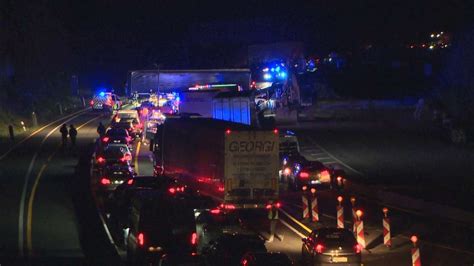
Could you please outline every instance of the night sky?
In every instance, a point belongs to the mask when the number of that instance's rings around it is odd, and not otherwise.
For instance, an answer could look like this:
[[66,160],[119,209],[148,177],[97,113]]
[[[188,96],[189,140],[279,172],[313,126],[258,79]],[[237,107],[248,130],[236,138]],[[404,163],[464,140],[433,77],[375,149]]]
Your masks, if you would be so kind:
[[[198,38],[193,30],[206,23],[217,24],[229,22],[242,32],[249,31],[256,33],[249,40],[244,33],[227,43],[230,46],[244,46],[255,43],[293,40],[305,42],[310,49],[318,51],[344,50],[366,44],[385,45],[390,44],[401,45],[422,38],[430,31],[454,31],[468,25],[474,1],[460,0],[438,1],[386,1],[364,0],[342,1],[142,1],[111,0],[107,1],[84,0],[80,1],[44,0],[31,3],[24,0],[6,0],[5,17],[15,22],[7,35],[15,34],[17,25],[24,23],[31,23],[30,33],[23,33],[33,42],[42,42],[45,47],[59,46],[62,42],[67,59],[68,72],[74,72],[87,77],[96,84],[112,80],[114,85],[123,83],[127,70],[139,68],[151,68],[159,66],[172,68],[193,66],[189,60],[199,39],[213,42],[215,33],[211,31],[200,32]],[[49,27],[58,36],[37,35],[38,29],[47,31]],[[45,18],[39,24],[36,20],[38,16]],[[267,24],[264,28],[259,24],[262,20]],[[274,29],[262,37],[269,27]],[[43,47],[38,53],[43,54],[47,49]]]

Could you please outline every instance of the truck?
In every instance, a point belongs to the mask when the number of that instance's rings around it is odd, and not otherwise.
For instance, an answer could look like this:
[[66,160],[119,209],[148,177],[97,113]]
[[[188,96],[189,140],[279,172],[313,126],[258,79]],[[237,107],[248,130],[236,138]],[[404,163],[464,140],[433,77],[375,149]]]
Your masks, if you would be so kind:
[[157,128],[157,132],[150,146],[155,156],[155,174],[174,177],[194,186],[201,191],[217,197],[223,201],[223,207],[231,209],[250,209],[271,208],[278,205],[279,185],[278,181],[279,161],[279,130],[262,130],[243,124],[201,117],[178,117],[168,117],[164,123]]

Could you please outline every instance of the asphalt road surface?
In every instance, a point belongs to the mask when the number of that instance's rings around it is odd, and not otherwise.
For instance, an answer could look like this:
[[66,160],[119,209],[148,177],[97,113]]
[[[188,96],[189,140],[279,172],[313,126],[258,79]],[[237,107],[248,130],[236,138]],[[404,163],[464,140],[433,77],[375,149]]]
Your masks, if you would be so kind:
[[[0,155],[0,194],[1,214],[0,225],[2,236],[0,240],[0,264],[20,263],[27,259],[31,262],[74,265],[81,264],[120,264],[123,259],[111,240],[103,214],[99,212],[90,190],[90,156],[92,143],[97,136],[96,129],[99,120],[106,124],[111,118],[87,111],[64,118],[42,129],[28,139],[9,149],[4,149]],[[474,261],[472,234],[450,223],[398,209],[390,209],[389,213],[392,223],[392,248],[385,247],[382,242],[382,219],[381,204],[350,190],[340,191],[317,191],[321,221],[316,223],[302,218],[301,192],[282,190],[283,207],[279,214],[275,240],[267,243],[268,250],[285,252],[299,265],[302,238],[315,228],[335,225],[336,196],[344,195],[345,226],[352,227],[349,197],[356,196],[356,206],[364,211],[365,238],[367,245],[363,253],[363,265],[410,265],[411,261],[409,237],[414,233],[420,236],[421,259],[424,265],[472,265]],[[413,143],[402,147],[402,139],[395,133],[386,133],[387,128],[374,131],[351,125],[312,125],[297,129],[302,138],[302,151],[312,159],[318,159],[328,164],[337,163],[356,179],[369,179],[371,183],[384,183],[394,177],[384,168],[397,170],[397,176],[404,173],[398,167],[408,160],[404,154],[409,150],[417,160],[424,161],[420,157],[427,148]],[[152,163],[153,159],[145,142],[138,142],[134,148],[134,160],[136,171],[141,175],[149,175],[153,173]],[[75,125],[79,130],[77,147],[72,150],[61,150],[59,127],[64,122]],[[432,144],[430,139],[423,142],[430,147],[429,158],[440,158],[435,150],[446,144]],[[454,157],[472,173],[467,162],[471,153],[467,151],[462,157]],[[463,150],[455,147],[452,152],[448,148],[448,156]],[[268,238],[268,231],[260,227],[260,233]],[[412,171],[422,172],[426,170],[407,167]],[[443,180],[439,172],[436,180]],[[420,133],[414,132],[414,139]],[[438,170],[444,168],[436,164]],[[402,182],[400,186],[410,184]],[[455,168],[450,166],[448,172]],[[391,162],[398,158],[399,162]],[[422,135],[419,139],[427,138]]]

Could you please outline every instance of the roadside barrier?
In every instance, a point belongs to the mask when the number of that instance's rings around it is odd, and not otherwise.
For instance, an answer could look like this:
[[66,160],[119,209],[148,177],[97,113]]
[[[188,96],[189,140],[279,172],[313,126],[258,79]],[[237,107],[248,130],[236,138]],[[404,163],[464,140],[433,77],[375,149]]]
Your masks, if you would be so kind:
[[337,228],[344,228],[344,209],[342,205],[343,198],[342,196],[338,196],[337,198],[338,204],[336,209],[337,213]]
[[392,244],[391,239],[390,218],[389,220],[388,215],[388,208],[384,207],[382,210],[384,215],[383,220],[383,237],[384,245],[390,248]]
[[316,190],[315,188],[311,188],[311,193],[312,197],[311,204],[311,211],[312,221],[314,222],[318,222],[319,220],[319,215],[318,204],[316,194]]
[[418,238],[416,235],[414,235],[409,239],[411,240],[413,244],[413,248],[411,249],[412,265],[413,266],[421,266],[421,259],[419,247],[417,246]]
[[367,247],[366,246],[363,225],[364,227],[363,222],[361,219],[362,214],[363,214],[361,210],[357,210],[356,213],[357,217],[356,226],[356,238],[359,245],[363,248]]

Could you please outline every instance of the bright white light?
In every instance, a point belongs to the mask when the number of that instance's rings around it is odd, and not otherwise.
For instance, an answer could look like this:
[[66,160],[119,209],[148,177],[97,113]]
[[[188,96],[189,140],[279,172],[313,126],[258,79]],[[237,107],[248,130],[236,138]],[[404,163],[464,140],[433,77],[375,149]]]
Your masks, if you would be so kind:
[[440,34],[437,34],[436,37],[439,38],[440,36]]
[[433,37],[436,35],[432,34],[430,36],[431,38],[435,38]]
[[433,47],[435,46],[431,45],[429,47],[430,50],[433,50],[435,48]]
[[264,79],[266,80],[270,80],[272,77],[272,75],[268,73],[265,73],[263,76]]

